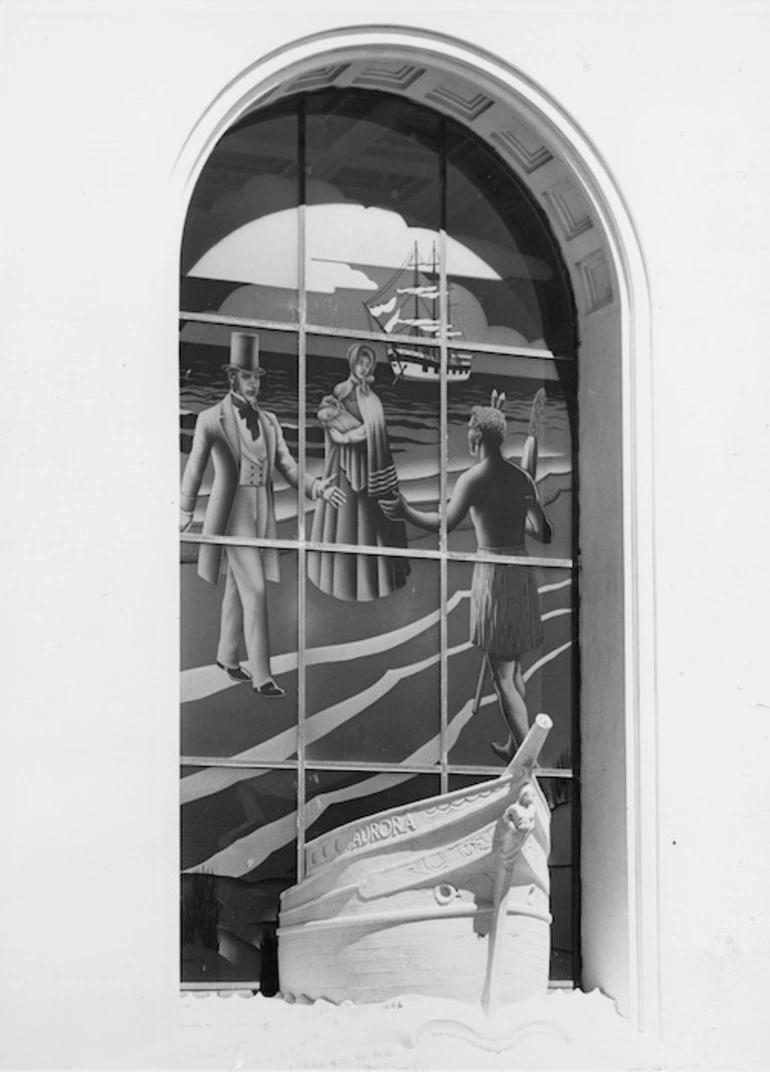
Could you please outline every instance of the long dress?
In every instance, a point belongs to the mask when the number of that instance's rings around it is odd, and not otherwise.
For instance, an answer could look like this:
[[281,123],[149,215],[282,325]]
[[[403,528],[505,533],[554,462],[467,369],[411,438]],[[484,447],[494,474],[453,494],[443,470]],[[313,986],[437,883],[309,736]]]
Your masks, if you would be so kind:
[[[329,429],[326,430],[324,477],[335,477],[335,485],[347,496],[344,505],[336,507],[320,498],[315,511],[311,539],[316,542],[377,547],[407,547],[405,522],[389,520],[379,507],[378,499],[387,498],[398,489],[398,480],[388,441],[384,412],[378,396],[369,388],[358,386],[341,399],[343,385],[338,385],[334,392],[344,411],[364,427],[365,437],[356,442],[342,444],[335,442]],[[367,601],[386,596],[403,586],[409,573],[409,563],[406,558],[327,551],[309,551],[308,556],[308,577],[320,590],[344,601]]]

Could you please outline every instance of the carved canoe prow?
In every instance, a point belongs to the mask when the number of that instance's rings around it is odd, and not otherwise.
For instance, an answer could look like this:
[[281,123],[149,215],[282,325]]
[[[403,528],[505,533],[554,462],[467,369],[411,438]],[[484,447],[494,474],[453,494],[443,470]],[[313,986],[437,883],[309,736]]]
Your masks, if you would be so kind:
[[282,895],[279,937],[279,982],[284,995],[371,1002],[411,993],[481,1001],[488,1010],[497,1002],[516,1000],[542,992],[547,988],[549,949],[548,861],[550,812],[532,772],[552,723],[548,716],[539,714],[523,743],[502,775],[476,786],[394,808],[338,828],[306,845],[306,876]]

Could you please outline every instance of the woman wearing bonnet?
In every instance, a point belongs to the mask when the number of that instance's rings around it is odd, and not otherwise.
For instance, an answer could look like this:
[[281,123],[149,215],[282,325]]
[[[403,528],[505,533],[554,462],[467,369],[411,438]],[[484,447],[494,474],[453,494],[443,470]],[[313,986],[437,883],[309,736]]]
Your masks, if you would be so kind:
[[[311,539],[315,542],[382,547],[407,547],[404,521],[388,519],[381,510],[377,500],[394,498],[398,493],[398,480],[390,449],[382,403],[373,388],[376,353],[371,345],[357,343],[348,350],[349,377],[334,388],[333,395],[324,396],[317,415],[325,430],[325,455],[324,478],[335,478],[335,485],[346,494],[346,503],[339,509],[329,509],[326,502],[319,500],[314,517]],[[339,599],[350,601],[366,601],[386,596],[404,585],[409,572],[408,559],[373,555],[359,555],[330,551],[309,551],[308,556],[308,574],[311,581],[321,590]]]

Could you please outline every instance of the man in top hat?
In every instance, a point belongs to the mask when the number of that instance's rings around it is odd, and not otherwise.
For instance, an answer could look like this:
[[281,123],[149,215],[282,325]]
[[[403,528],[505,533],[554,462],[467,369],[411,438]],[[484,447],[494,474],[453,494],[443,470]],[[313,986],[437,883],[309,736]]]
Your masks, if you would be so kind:
[[[235,331],[231,335],[230,362],[225,366],[230,392],[218,403],[198,414],[191,451],[182,479],[180,528],[183,532],[191,524],[196,501],[209,459],[213,459],[214,475],[202,529],[204,535],[275,538],[277,534],[274,502],[273,477],[276,468],[295,489],[299,483],[298,467],[287,446],[276,415],[257,406],[263,370],[260,366],[257,334]],[[277,699],[286,693],[271,677],[266,590],[266,581],[280,581],[278,549],[206,544],[200,546],[198,573],[205,580],[216,585],[222,571],[226,578],[222,605],[217,664],[235,682],[251,681],[256,694]],[[322,498],[336,507],[345,503],[344,493],[326,480],[305,476],[303,492],[312,499]],[[239,666],[240,638],[244,638],[249,670]]]

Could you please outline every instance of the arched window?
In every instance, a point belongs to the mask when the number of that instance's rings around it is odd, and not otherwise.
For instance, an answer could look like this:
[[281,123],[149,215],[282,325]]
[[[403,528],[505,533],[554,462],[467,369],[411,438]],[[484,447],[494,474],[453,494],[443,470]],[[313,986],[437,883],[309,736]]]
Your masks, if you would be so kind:
[[[188,985],[265,980],[280,892],[302,875],[307,843],[337,825],[396,804],[473,783],[499,773],[516,724],[505,685],[524,699],[530,717],[543,709],[555,719],[540,780],[553,808],[553,980],[579,980],[581,933],[588,981],[627,1001],[635,985],[628,972],[638,920],[623,934],[634,874],[627,815],[635,816],[635,735],[627,742],[640,691],[631,692],[628,623],[638,611],[624,556],[622,471],[621,304],[625,294],[602,222],[607,214],[573,169],[568,145],[522,118],[495,81],[477,72],[472,82],[404,47],[373,54],[344,43],[326,59],[301,57],[295,68],[220,106],[219,135],[198,164],[182,243],[180,317],[182,516],[182,978]],[[460,476],[472,470],[467,423],[475,407],[493,407],[507,420],[502,454],[531,477],[553,537],[548,543],[519,533],[504,545],[475,513],[447,512]],[[502,628],[515,633],[515,659],[485,655],[484,632]],[[579,835],[576,805],[587,776],[592,784]],[[520,612],[494,623],[495,608],[513,602]],[[248,413],[250,383],[259,391],[257,419]],[[515,599],[501,598],[503,576],[518,586]],[[583,906],[579,905],[578,844],[582,844]],[[393,512],[380,506],[399,497],[408,505]]]

